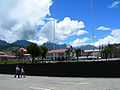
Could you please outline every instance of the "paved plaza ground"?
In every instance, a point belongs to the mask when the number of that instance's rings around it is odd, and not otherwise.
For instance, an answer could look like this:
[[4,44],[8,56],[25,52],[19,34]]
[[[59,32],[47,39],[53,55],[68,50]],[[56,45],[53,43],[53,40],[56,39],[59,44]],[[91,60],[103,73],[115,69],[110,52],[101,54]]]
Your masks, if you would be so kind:
[[26,78],[14,78],[13,79],[14,75],[8,75],[0,74],[0,90],[120,90],[120,78],[78,78],[62,77],[50,77],[34,76],[26,76]]

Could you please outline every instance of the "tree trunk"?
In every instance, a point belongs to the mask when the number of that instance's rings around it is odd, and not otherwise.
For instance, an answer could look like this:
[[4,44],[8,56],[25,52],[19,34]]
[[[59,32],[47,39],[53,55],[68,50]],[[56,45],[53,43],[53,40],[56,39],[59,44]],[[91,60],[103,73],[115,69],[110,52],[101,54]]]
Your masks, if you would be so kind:
[[43,62],[43,56],[42,58],[42,64]]
[[77,55],[77,59],[78,61],[78,57]]
[[106,56],[106,62],[108,57],[109,56]]
[[35,58],[33,56],[32,59],[32,63],[34,63]]

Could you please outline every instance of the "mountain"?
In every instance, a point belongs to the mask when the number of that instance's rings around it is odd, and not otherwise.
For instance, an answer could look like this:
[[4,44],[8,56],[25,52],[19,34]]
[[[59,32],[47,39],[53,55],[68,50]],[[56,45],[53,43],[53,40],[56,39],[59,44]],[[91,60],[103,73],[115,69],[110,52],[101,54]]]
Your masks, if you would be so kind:
[[26,47],[32,42],[30,42],[26,40],[18,40],[15,42],[11,44],[13,44],[19,46]]
[[18,40],[12,43],[7,43],[6,41],[0,40],[0,48],[5,47],[11,47],[15,46],[20,47],[26,47],[32,42],[30,42],[26,40]]
[[43,47],[44,46],[48,47],[49,50],[53,50],[55,45],[55,49],[64,49],[68,46],[65,44],[56,44],[48,42],[47,43],[43,43]]
[[22,47],[17,45],[11,44],[7,44],[9,45],[1,46],[0,47],[0,51],[4,51],[5,52],[6,51],[15,50],[19,48],[20,48]]
[[[4,48],[11,47],[26,47],[32,42],[30,42],[26,40],[17,40],[16,42],[10,43],[5,42],[7,41],[0,40],[0,47],[2,50],[4,46]],[[66,49],[67,45],[65,44],[56,44],[48,42],[47,42],[43,44],[43,46],[47,46],[49,50],[50,50],[54,49],[54,45],[55,45],[55,49]],[[83,45],[79,47],[79,48],[83,50],[87,50],[98,49],[98,48],[92,45]]]
[[80,49],[85,50],[89,50],[98,49],[98,48],[92,45],[84,45],[80,46]]
[[31,42],[30,42],[26,40],[17,40],[16,42],[10,43],[5,42],[7,41],[0,40],[0,51],[5,51],[12,50],[14,47],[14,49],[23,47],[27,47]]
[[5,46],[9,44],[10,43],[5,42],[7,41],[1,40],[0,41],[0,46]]

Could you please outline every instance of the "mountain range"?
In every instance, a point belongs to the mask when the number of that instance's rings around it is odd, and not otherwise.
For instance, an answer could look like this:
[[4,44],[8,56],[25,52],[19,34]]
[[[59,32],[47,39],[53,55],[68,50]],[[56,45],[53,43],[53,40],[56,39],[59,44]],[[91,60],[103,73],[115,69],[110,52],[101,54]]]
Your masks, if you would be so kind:
[[92,45],[83,45],[79,47],[80,49],[85,50],[89,50],[98,49],[98,48]]
[[65,44],[56,44],[48,42],[47,43],[43,43],[43,46],[47,46],[49,50],[58,49],[66,49],[67,47],[67,45]]
[[[26,40],[18,40],[12,43],[7,43],[6,41],[0,40],[0,48],[1,48],[5,47],[3,48],[11,47],[26,47],[32,42],[30,42]],[[56,49],[64,49],[68,46],[65,44],[56,44],[49,42],[45,42],[47,43],[43,43],[43,46],[47,46],[49,50],[51,50],[55,48]],[[96,49],[98,48],[92,45],[82,45],[82,46],[75,48],[75,49],[79,48],[83,50],[89,50]]]
[[11,45],[17,46],[26,47],[32,42],[30,42],[26,40],[18,40],[12,43],[7,43],[6,41],[2,40],[0,40],[0,46],[11,46],[9,45],[13,46]]
[[0,46],[5,46],[9,44],[10,43],[5,42],[7,41],[1,40],[0,41]]

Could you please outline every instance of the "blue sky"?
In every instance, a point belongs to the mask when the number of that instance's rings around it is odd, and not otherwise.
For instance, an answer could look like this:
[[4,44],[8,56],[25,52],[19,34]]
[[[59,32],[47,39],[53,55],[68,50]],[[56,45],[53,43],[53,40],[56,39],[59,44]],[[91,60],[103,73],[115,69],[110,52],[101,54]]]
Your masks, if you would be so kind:
[[[77,37],[76,36],[72,37],[72,40],[76,38],[80,38],[87,37],[91,39],[86,42],[89,43],[93,42],[93,38],[92,33],[93,35],[93,28],[92,28],[94,25],[95,41],[95,42],[99,40],[100,38],[104,38],[109,35],[110,35],[111,31],[112,30],[107,30],[101,31],[103,30],[97,30],[97,28],[101,27],[99,26],[103,26],[107,28],[115,29],[119,29],[120,27],[120,17],[119,19],[120,13],[120,3],[115,6],[110,8],[110,5],[111,7],[113,3],[118,2],[120,1],[114,0],[92,0],[92,5],[93,9],[91,12],[91,1],[89,0],[69,0],[69,2],[68,4],[68,0],[63,0],[65,1],[60,0],[56,0],[54,6],[51,10],[53,14],[52,16],[59,20],[60,21],[64,19],[64,17],[68,17],[72,19],[72,20],[76,20],[84,22],[85,26],[84,30],[86,30],[90,33],[86,35],[84,35]],[[67,41],[69,42],[69,38]],[[92,19],[93,16],[93,21]],[[92,11],[92,15],[91,13]]]
[[[93,29],[94,31],[94,45],[96,46],[104,44],[107,44],[120,43],[120,17],[119,19],[120,13],[120,0],[45,0],[3,0],[5,1],[0,0],[0,39],[5,40],[9,42],[13,42],[17,40],[24,39],[34,42],[41,45],[45,42],[49,41],[52,42],[70,44],[75,47],[77,47],[81,45],[89,44],[93,44]],[[92,1],[92,12],[91,9],[91,1]],[[55,28],[55,32],[54,31]]]

